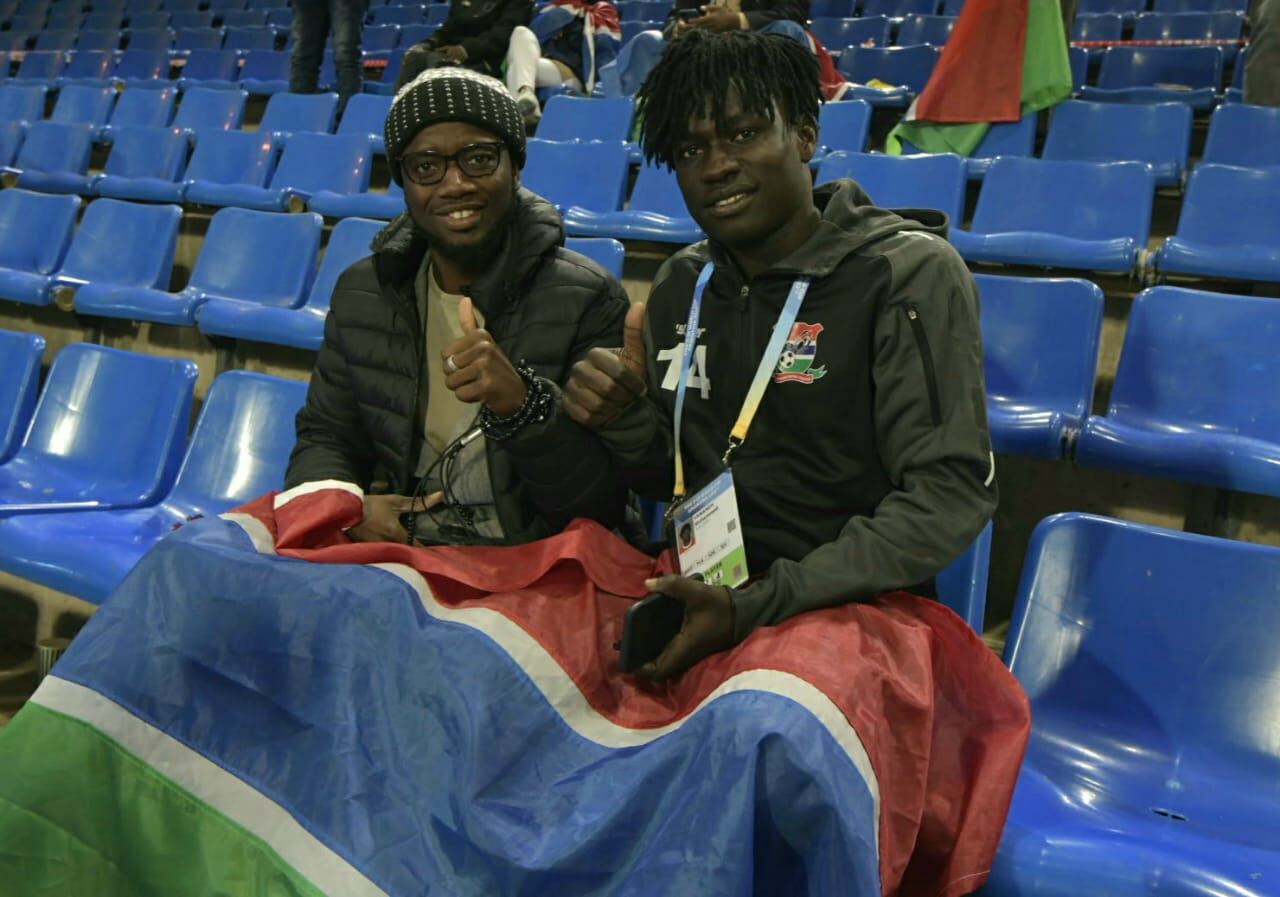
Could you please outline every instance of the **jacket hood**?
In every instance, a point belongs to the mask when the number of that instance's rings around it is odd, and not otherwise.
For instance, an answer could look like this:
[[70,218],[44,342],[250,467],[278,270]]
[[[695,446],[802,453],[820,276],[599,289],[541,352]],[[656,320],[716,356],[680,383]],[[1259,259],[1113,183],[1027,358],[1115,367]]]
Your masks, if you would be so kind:
[[[521,187],[517,192],[507,237],[492,264],[466,290],[486,319],[493,320],[518,300],[527,282],[536,272],[546,254],[564,243],[565,234],[561,219],[553,205],[533,192]],[[427,237],[406,210],[373,238],[371,246],[379,279],[387,283],[410,289],[429,246]]]
[[[905,231],[925,231],[946,239],[948,223],[946,214],[937,210],[917,209],[888,210],[876,206],[858,184],[848,179],[840,179],[814,188],[814,201],[822,216],[818,229],[803,245],[790,255],[772,266],[771,271],[805,275],[816,278],[828,275],[850,254],[886,236]],[[723,247],[710,243],[711,256],[718,268],[729,263],[729,255]]]

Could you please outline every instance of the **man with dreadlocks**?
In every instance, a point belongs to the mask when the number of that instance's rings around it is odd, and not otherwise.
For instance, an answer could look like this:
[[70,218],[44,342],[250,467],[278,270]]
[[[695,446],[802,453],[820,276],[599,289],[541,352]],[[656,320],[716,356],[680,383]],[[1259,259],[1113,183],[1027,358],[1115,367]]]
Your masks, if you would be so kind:
[[808,166],[817,141],[818,77],[813,55],[789,39],[747,32],[691,33],[670,46],[637,95],[645,110],[642,144],[647,158],[674,169],[688,209],[710,239],[677,252],[657,273],[642,327],[628,326],[623,352],[593,351],[573,370],[563,404],[569,416],[600,433],[638,493],[656,499],[698,495],[730,473],[750,581],[735,588],[667,575],[650,586],[685,604],[684,627],[643,674],[664,679],[746,638],[757,627],[775,624],[804,611],[867,599],[898,589],[929,595],[933,577],[978,535],[996,507],[994,463],[986,421],[977,296],[973,278],[945,239],[947,217],[938,211],[889,211],[875,207],[858,185],[845,179],[813,188]]

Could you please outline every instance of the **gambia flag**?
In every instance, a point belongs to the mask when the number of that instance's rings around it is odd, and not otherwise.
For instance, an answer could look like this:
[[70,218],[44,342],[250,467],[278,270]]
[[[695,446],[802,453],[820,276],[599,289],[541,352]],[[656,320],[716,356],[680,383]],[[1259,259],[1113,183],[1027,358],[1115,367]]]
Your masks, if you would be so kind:
[[951,153],[968,156],[984,137],[991,123],[1016,121],[1021,117],[1053,105],[1071,96],[1072,81],[1059,0],[966,0],[932,76],[901,122],[886,138],[886,152],[895,155],[906,152]]
[[653,685],[619,673],[614,647],[624,613],[661,565],[593,523],[577,522],[555,538],[511,548],[418,548],[350,543],[341,531],[361,516],[360,491],[329,482],[266,497],[220,518],[192,521],[157,545],[99,610],[0,738],[0,892],[36,897],[176,897],[580,895],[822,895],[944,897],[968,893],[984,882],[1002,827],[1030,725],[1025,697],[995,656],[946,607],[904,594],[801,616],[755,633],[734,650],[708,659],[671,684]]

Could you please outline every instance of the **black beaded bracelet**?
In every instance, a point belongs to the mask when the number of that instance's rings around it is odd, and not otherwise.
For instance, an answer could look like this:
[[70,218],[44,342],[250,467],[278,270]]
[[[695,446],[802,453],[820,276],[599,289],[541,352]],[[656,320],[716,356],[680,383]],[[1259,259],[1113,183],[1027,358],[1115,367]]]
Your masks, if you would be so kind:
[[526,395],[520,407],[510,415],[503,417],[496,415],[486,407],[482,407],[479,416],[479,422],[487,440],[501,442],[511,438],[527,425],[544,421],[551,415],[554,398],[553,391],[535,373],[531,366],[522,359],[514,367],[526,385]]

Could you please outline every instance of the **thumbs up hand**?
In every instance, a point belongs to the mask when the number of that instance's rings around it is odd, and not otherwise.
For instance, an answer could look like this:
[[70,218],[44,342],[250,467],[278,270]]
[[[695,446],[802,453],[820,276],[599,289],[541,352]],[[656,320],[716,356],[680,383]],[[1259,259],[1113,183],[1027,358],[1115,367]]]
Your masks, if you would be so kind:
[[519,410],[525,399],[526,389],[525,383],[489,332],[478,325],[472,300],[465,296],[459,304],[458,319],[463,335],[444,349],[441,357],[446,387],[450,389],[459,400],[468,403],[482,403],[498,417],[507,417]]
[[646,392],[644,335],[645,305],[637,302],[628,311],[624,325],[623,347],[619,349],[594,348],[573,367],[564,391],[562,406],[571,419],[590,429],[600,429],[615,420],[632,402]]

